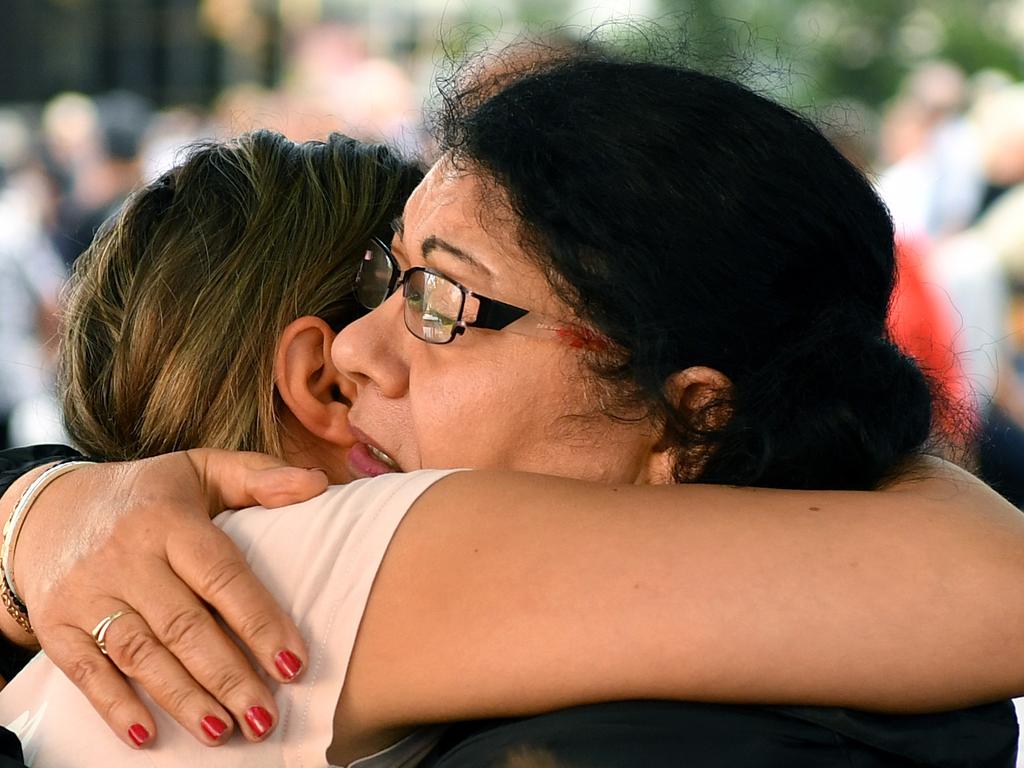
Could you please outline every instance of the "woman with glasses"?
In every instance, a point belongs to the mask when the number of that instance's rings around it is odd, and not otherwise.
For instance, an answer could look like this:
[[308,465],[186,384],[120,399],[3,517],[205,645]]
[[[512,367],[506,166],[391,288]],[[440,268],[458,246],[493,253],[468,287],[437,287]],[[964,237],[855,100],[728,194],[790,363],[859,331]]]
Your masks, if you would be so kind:
[[[630,698],[839,705],[890,711],[929,711],[999,698],[1019,689],[1023,670],[1015,644],[1021,522],[1000,500],[963,473],[920,456],[931,423],[928,391],[921,373],[886,340],[884,322],[893,276],[891,223],[865,181],[803,119],[729,82],[670,66],[579,55],[499,84],[460,84],[440,133],[445,153],[406,205],[391,248],[373,241],[361,263],[355,293],[373,311],[343,328],[327,349],[319,327],[317,367],[293,378],[284,366],[275,380],[281,406],[306,429],[294,458],[336,459],[355,477],[465,467],[483,471],[449,474],[419,495],[389,545],[360,623],[339,700],[321,702],[333,715],[332,763],[374,751],[424,723],[536,713],[572,704]],[[1016,729],[1007,705],[905,719],[831,709],[666,705],[652,702],[556,714],[479,733],[437,758],[442,765],[482,764],[522,745],[603,764],[847,764],[851,761],[1007,765]],[[154,722],[128,690],[103,691],[116,664],[201,739],[202,706],[220,706],[242,723],[259,692],[205,624],[189,636],[165,631],[181,597],[169,594],[126,603],[127,589],[110,589],[101,640],[77,617],[64,634],[102,643],[110,656],[76,677],[120,735]],[[54,615],[54,592],[39,567],[64,494],[109,499],[95,483],[153,478],[134,466],[82,468],[40,497],[18,544],[17,577],[30,617]],[[280,683],[324,661],[266,612],[242,621],[238,591],[207,596]],[[111,536],[144,562],[155,545],[175,561],[175,545],[127,533],[136,518]],[[171,682],[124,649],[131,640],[166,672],[171,657],[155,639],[170,645],[183,665]],[[96,549],[61,576],[61,588],[111,551]],[[591,737],[611,719],[633,727],[609,743]],[[244,572],[233,565],[231,582],[262,607]],[[342,421],[352,437],[341,450],[330,438]],[[295,658],[290,677],[274,661],[284,648]],[[555,742],[536,739],[546,722],[555,724]],[[332,493],[364,493],[391,477]],[[121,556],[118,573],[141,573]],[[288,743],[289,718],[274,738]]]

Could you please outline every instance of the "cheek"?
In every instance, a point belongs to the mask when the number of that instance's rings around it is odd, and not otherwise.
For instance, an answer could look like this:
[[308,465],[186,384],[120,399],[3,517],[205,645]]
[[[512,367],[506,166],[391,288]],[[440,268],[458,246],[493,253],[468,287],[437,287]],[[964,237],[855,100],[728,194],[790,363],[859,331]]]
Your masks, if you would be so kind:
[[538,345],[536,340],[517,338],[514,343],[504,344],[485,355],[466,355],[457,360],[453,356],[440,361],[423,359],[422,364],[411,366],[410,395],[412,415],[422,466],[456,466],[543,469],[543,460],[564,445],[569,436],[564,432],[572,420],[565,417],[580,412],[579,386],[575,358],[557,347]]
[[410,402],[421,462],[424,467],[450,466],[489,467],[506,466],[514,436],[530,425],[528,415],[522,412],[521,399],[513,390],[514,373],[503,367],[474,365],[470,366],[446,366],[424,369],[422,376],[410,376]]

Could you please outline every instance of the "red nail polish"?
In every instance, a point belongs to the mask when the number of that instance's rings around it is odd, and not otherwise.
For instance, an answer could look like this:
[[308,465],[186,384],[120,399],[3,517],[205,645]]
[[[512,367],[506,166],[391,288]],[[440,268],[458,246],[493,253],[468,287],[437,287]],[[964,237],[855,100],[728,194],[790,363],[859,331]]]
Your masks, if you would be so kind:
[[268,711],[260,706],[252,706],[245,714],[245,719],[256,736],[261,737],[265,735],[270,729],[273,723],[272,717]]
[[145,742],[149,740],[150,736],[149,731],[142,725],[137,723],[130,726],[128,730],[129,737],[137,747],[142,746]]
[[302,668],[302,662],[296,655],[287,650],[282,650],[274,658],[275,664],[282,676],[288,680],[294,679],[298,674]]
[[201,720],[201,726],[205,733],[213,740],[218,740],[227,728],[226,723],[216,716],[208,715]]

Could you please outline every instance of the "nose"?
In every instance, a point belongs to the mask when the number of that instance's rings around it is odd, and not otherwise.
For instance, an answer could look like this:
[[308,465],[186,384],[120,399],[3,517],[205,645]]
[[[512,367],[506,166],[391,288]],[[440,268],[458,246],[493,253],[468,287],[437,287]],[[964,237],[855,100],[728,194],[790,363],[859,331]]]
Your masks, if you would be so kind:
[[357,393],[368,387],[374,387],[380,395],[389,398],[400,398],[407,393],[409,375],[407,348],[410,340],[417,341],[404,326],[402,292],[399,290],[378,307],[345,327],[337,334],[332,345],[331,355],[336,368],[354,387]]

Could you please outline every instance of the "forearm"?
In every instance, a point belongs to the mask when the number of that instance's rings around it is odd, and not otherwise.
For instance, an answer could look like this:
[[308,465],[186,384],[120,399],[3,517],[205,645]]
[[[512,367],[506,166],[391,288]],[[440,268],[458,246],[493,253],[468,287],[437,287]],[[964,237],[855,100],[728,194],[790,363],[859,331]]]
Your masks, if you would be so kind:
[[937,476],[876,493],[796,492],[701,486],[604,487],[551,478],[468,472],[447,478],[424,495],[399,529],[374,588],[350,670],[346,696],[356,722],[395,722],[528,713],[589,701],[635,698],[839,705],[889,711],[930,711],[1004,697],[1024,689],[1024,516],[968,476],[945,470]]

